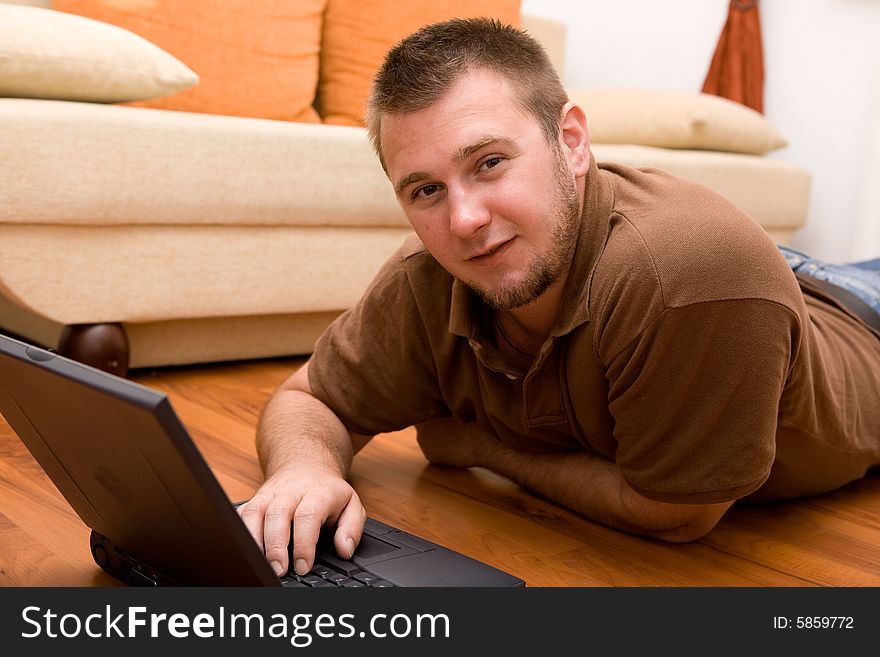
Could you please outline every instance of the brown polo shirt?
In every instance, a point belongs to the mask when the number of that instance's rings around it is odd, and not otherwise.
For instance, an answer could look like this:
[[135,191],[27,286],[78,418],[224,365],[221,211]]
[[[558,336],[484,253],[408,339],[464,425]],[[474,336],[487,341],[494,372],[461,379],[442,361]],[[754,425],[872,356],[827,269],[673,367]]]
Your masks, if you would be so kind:
[[752,500],[798,496],[830,490],[862,476],[867,468],[880,462],[880,341],[865,325],[832,305],[805,295],[773,242],[756,222],[708,188],[661,172],[593,162],[587,177],[581,230],[556,327],[527,372],[506,363],[496,346],[491,312],[469,289],[451,277],[413,237],[382,268],[359,303],[335,322],[318,341],[309,369],[311,387],[353,433],[375,434],[446,416],[474,423],[508,445],[526,451],[585,449],[615,461],[629,484],[647,498],[680,503],[715,503],[751,495]]

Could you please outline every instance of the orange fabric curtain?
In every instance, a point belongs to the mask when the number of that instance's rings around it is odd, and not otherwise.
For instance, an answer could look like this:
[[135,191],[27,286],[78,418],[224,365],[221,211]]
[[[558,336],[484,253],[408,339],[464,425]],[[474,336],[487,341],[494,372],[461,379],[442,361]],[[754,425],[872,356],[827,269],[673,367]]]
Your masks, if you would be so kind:
[[763,98],[764,76],[763,51],[759,17],[758,0],[731,0],[727,19],[721,34],[703,86],[702,92],[727,98],[747,106],[759,112],[763,112]]

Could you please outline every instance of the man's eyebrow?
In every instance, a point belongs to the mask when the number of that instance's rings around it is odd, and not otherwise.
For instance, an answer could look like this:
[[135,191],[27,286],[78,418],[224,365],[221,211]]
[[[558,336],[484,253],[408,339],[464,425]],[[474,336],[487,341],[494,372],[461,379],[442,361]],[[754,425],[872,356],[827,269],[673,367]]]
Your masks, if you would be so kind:
[[454,159],[458,162],[461,162],[467,159],[475,153],[488,146],[496,144],[510,144],[511,140],[507,138],[493,135],[489,135],[470,145],[461,148],[456,155]]
[[[459,163],[464,161],[475,153],[488,146],[496,144],[508,144],[512,143],[510,139],[498,136],[488,135],[469,145],[462,147],[455,155],[454,160]],[[424,171],[417,171],[407,175],[394,185],[395,193],[399,196],[406,187],[415,182],[431,177],[431,173]]]
[[418,171],[409,174],[403,178],[397,183],[395,185],[395,193],[399,196],[406,187],[413,183],[430,177],[430,173],[423,171]]

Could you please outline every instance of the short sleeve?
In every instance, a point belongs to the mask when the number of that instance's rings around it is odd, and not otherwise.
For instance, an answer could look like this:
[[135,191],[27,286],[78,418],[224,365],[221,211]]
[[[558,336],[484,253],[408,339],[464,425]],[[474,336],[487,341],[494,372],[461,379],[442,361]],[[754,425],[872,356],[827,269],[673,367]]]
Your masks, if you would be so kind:
[[754,299],[708,301],[664,310],[618,353],[599,355],[607,359],[609,407],[615,422],[616,460],[626,480],[637,492],[649,498],[676,503],[712,503],[735,500],[757,489],[768,478],[775,455],[775,441],[780,398],[797,352],[800,331],[798,318],[791,310],[776,302]]
[[334,321],[318,340],[309,365],[309,379],[313,394],[330,408],[350,431],[369,435],[396,430],[424,421],[450,414],[440,392],[427,330],[410,286],[403,248],[384,265],[357,304]]

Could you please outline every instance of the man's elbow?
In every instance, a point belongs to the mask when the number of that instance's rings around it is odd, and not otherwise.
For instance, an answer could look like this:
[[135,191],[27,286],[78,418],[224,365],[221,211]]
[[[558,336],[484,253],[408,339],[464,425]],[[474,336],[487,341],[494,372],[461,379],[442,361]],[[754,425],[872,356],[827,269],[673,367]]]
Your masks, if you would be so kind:
[[689,524],[652,533],[652,537],[671,543],[686,543],[695,541],[700,539],[707,535],[715,526],[717,522],[710,525],[708,523],[696,524]]
[[694,507],[694,511],[689,514],[674,526],[665,528],[650,533],[652,537],[672,543],[684,543],[696,541],[704,537],[717,525],[721,518],[734,502],[726,502],[724,503]]

